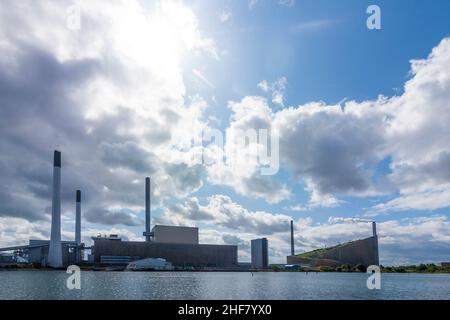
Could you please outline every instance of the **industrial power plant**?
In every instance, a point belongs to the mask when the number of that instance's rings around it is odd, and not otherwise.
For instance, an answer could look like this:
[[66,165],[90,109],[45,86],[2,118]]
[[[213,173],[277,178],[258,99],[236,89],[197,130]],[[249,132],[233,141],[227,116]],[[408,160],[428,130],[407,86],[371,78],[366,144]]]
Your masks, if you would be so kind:
[[[16,256],[27,263],[56,268],[63,268],[73,264],[91,264],[101,266],[113,265],[114,266],[127,265],[132,262],[146,259],[150,262],[159,263],[164,260],[174,266],[182,268],[210,269],[235,269],[238,265],[238,249],[236,245],[223,245],[199,244],[198,228],[155,225],[151,230],[150,221],[150,178],[145,178],[145,230],[143,234],[145,241],[124,241],[117,235],[92,237],[94,244],[91,248],[81,242],[81,190],[75,192],[76,207],[75,224],[75,241],[61,241],[61,152],[55,150],[53,165],[51,228],[50,240],[30,240],[28,245],[0,248],[1,252],[14,251]],[[84,259],[85,252],[89,252],[88,259]]]
[[294,265],[306,268],[313,267],[332,267],[334,268],[346,264],[353,266],[360,265],[367,267],[371,265],[379,265],[378,238],[376,228],[376,222],[372,221],[372,236],[364,239],[349,242],[331,247],[318,249],[300,254],[295,255],[294,240],[294,230],[293,221],[291,221],[291,255],[287,257],[287,265]]
[[[143,233],[144,241],[123,241],[119,235],[100,236],[92,237],[93,245],[88,247],[82,242],[81,231],[81,206],[82,194],[81,190],[75,190],[75,236],[73,241],[61,241],[61,152],[55,150],[53,162],[53,172],[51,226],[50,240],[29,240],[29,244],[14,247],[0,248],[0,252],[13,252],[14,260],[47,267],[58,268],[63,268],[73,264],[99,266],[97,267],[121,266],[130,270],[152,269],[157,270],[221,270],[266,269],[270,268],[268,252],[268,240],[264,238],[251,240],[251,263],[238,263],[238,245],[199,244],[199,228],[193,227],[156,225],[151,228],[151,205],[150,178],[145,178],[145,228]],[[291,254],[287,258],[287,266],[295,266],[303,268],[315,268],[323,266],[336,267],[344,264],[369,266],[379,264],[378,247],[378,239],[376,231],[376,223],[372,222],[373,233],[371,237],[342,244],[332,247],[319,249],[300,254],[295,254],[294,241],[294,224],[291,220],[290,229]]]

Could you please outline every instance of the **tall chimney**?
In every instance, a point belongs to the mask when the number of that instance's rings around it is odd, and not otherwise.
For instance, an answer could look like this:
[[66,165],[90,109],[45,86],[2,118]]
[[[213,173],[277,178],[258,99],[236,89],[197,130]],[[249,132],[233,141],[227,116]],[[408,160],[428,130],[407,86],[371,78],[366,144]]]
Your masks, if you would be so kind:
[[146,215],[145,224],[145,233],[146,241],[151,241],[150,219],[151,218],[150,213],[150,204],[151,206],[150,199],[150,179],[148,176],[145,180],[145,205],[146,203],[145,211]]
[[77,245],[80,245],[81,243],[81,192],[82,191],[78,190],[76,192],[76,211],[75,230],[75,241]]
[[290,224],[291,228],[291,256],[294,256],[295,255],[294,242],[294,230],[293,221],[292,219]]
[[55,150],[54,155],[53,178],[52,209],[51,232],[50,242],[49,249],[47,265],[55,268],[62,267],[63,264],[62,259],[61,230],[61,152]]
[[374,251],[373,264],[375,265],[379,265],[379,255],[378,240],[376,228],[376,222],[374,221],[372,222],[373,240],[373,253]]

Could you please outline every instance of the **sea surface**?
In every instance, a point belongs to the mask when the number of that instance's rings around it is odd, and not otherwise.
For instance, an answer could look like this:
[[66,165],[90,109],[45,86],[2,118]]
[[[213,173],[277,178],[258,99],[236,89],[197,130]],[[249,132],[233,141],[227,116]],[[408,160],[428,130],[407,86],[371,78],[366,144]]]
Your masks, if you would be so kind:
[[323,299],[327,300],[352,299],[450,299],[450,274],[381,274],[381,290],[368,290],[366,284],[368,275],[361,273],[311,273],[261,272],[257,273],[237,272],[95,272],[89,271],[81,272],[81,290],[69,290],[66,285],[69,275],[62,271],[0,271],[0,299],[162,299],[180,300],[187,299],[246,299],[269,300],[273,299],[294,300],[308,300]]

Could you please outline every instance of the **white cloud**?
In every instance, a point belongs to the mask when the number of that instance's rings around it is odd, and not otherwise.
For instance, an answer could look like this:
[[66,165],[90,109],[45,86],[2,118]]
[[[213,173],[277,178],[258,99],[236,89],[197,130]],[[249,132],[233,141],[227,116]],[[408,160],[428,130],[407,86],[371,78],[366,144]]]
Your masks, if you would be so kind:
[[298,33],[322,30],[329,27],[334,25],[337,22],[334,20],[328,20],[324,19],[326,20],[317,20],[302,22],[297,23],[290,26],[289,30],[293,33]]
[[266,80],[261,81],[258,85],[258,86],[261,90],[265,92],[269,92],[271,86],[270,85]]
[[261,81],[258,85],[258,88],[267,93],[271,92],[272,96],[272,102],[277,105],[284,107],[284,97],[286,89],[287,81],[286,77],[282,77],[272,83],[270,83],[265,80]]
[[220,14],[219,18],[222,23],[228,22],[231,19],[232,15],[231,11],[222,11]]
[[405,193],[394,199],[374,206],[368,210],[368,214],[373,216],[379,214],[391,212],[410,210],[422,210],[429,211],[449,207],[450,205],[450,184],[444,185],[434,187],[429,190],[422,192]]
[[[278,5],[285,7],[290,8],[294,6],[296,2],[295,0],[275,0]],[[248,6],[250,10],[254,8],[255,6],[259,1],[260,0],[249,0],[248,2]]]
[[293,7],[295,4],[295,0],[278,0],[278,3],[283,6],[289,7]]
[[[238,117],[263,122],[265,126],[276,129],[280,136],[280,151],[282,162],[290,171],[291,175],[304,182],[307,190],[311,195],[308,206],[313,207],[318,206],[333,207],[342,203],[337,197],[344,195],[364,197],[394,194],[399,191],[399,197],[384,204],[377,204],[373,211],[392,211],[416,209],[421,210],[431,210],[450,206],[448,194],[450,183],[449,169],[450,165],[450,104],[450,39],[446,38],[438,45],[426,59],[412,61],[412,77],[405,85],[405,91],[401,96],[387,97],[380,96],[377,100],[359,102],[345,101],[338,105],[328,105],[322,102],[310,103],[296,107],[291,107],[275,112],[268,112],[266,108],[250,108],[250,105],[257,105],[258,97],[248,97],[242,100],[241,104],[251,99],[252,103],[246,103],[249,107],[239,109]],[[378,163],[389,158],[392,173],[375,179]],[[274,85],[263,80],[258,86],[265,92],[274,91]]]
[[291,206],[287,207],[284,207],[285,210],[296,212],[304,212],[310,210],[310,208],[309,207],[298,204],[298,205]]
[[248,6],[250,10],[254,8],[253,7],[257,4],[258,0],[249,0],[248,2]]
[[176,224],[192,225],[198,222],[204,222],[215,225],[217,227],[223,227],[240,232],[267,235],[279,232],[283,232],[287,229],[292,218],[288,216],[280,214],[273,214],[262,211],[251,212],[240,205],[232,201],[230,197],[225,195],[214,195],[208,198],[208,203],[204,206],[200,204],[198,199],[194,197],[189,199],[182,204],[173,205],[168,208],[160,219],[164,224],[168,222]]
[[226,130],[225,153],[229,158],[229,162],[216,162],[207,166],[208,177],[208,181],[213,184],[219,184],[233,187],[235,191],[243,195],[263,199],[270,203],[277,203],[290,197],[290,191],[285,184],[278,182],[274,176],[262,176],[260,170],[260,165],[256,156],[256,152],[260,148],[265,148],[259,140],[255,145],[249,144],[245,149],[234,138],[250,129],[258,130],[263,129],[271,130],[271,124],[272,112],[265,99],[258,97],[246,97],[240,102],[229,102],[228,106],[231,110],[232,114],[229,126]]

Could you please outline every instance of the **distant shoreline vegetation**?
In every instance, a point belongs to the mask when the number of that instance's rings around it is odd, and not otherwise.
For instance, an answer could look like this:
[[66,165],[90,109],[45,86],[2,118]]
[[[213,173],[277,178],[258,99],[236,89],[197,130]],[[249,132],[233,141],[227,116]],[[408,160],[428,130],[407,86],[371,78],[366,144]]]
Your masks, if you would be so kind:
[[[322,266],[311,268],[306,268],[300,267],[296,269],[291,268],[287,269],[277,265],[273,265],[268,269],[243,269],[229,270],[229,272],[308,272],[329,272],[352,273],[366,273],[366,267],[362,265],[353,266],[349,264],[344,264],[334,268],[329,266]],[[425,274],[440,273],[450,273],[450,266],[441,266],[434,264],[421,264],[419,265],[395,266],[380,266],[382,273],[421,273]],[[0,271],[28,271],[32,270],[39,271],[55,271],[55,269],[41,267],[40,265],[14,264],[0,264]],[[84,266],[80,266],[82,271],[104,271],[108,272],[113,271],[124,271],[108,267],[110,268],[99,268],[92,266]],[[174,272],[214,272],[214,270],[178,270],[173,271]],[[216,270],[222,272],[228,272],[225,270]],[[59,270],[66,270],[64,269],[56,269]]]
[[[441,266],[434,264],[422,264],[418,265],[396,266],[386,266],[380,265],[381,271],[383,273],[450,273],[450,266]],[[366,267],[362,265],[353,266],[349,264],[344,264],[337,267],[323,266],[312,268],[300,268],[296,270],[289,269],[289,270],[284,269],[278,266],[272,266],[271,270],[277,272],[295,271],[300,272],[362,272],[366,273]]]

